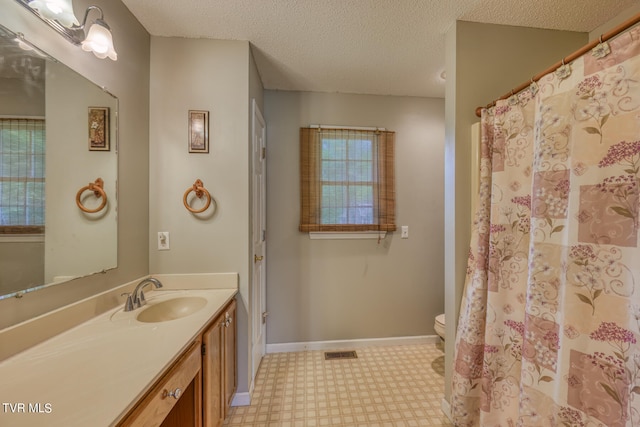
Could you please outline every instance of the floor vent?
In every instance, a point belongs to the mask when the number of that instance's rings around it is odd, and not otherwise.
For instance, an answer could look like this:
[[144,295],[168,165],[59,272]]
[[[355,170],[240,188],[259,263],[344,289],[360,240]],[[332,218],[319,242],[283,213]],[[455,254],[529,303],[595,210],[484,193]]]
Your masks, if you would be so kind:
[[356,359],[357,357],[356,351],[335,351],[333,352],[325,352],[325,360],[344,359]]

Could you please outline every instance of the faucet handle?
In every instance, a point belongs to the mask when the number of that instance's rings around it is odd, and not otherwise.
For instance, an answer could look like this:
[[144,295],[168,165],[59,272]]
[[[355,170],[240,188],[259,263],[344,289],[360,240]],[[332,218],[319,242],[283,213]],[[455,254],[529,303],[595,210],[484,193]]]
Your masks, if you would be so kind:
[[144,293],[142,289],[140,289],[139,294],[138,303],[138,307],[142,307],[142,306],[146,305],[146,301]]
[[131,293],[122,293],[121,296],[125,296],[126,294],[127,298],[125,304],[124,311],[126,312],[135,310],[134,309],[133,301]]

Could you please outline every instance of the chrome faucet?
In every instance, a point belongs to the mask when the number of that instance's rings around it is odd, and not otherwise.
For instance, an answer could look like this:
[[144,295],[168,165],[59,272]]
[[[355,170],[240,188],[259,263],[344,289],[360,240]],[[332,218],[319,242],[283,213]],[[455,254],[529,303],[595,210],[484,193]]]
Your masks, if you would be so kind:
[[124,311],[131,311],[144,306],[146,302],[143,290],[144,287],[149,284],[153,284],[156,289],[164,287],[159,280],[155,278],[145,278],[138,284],[132,294],[127,294],[127,299],[125,303]]

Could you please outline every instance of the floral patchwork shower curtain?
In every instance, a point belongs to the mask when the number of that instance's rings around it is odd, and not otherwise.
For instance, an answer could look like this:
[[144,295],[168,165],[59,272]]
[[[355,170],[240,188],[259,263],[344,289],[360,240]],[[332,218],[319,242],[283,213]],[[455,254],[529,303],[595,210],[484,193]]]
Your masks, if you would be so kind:
[[455,426],[640,426],[640,260],[639,223],[640,141],[640,28],[634,28],[535,83],[528,89],[483,112],[480,204],[476,213],[456,343],[451,402]]

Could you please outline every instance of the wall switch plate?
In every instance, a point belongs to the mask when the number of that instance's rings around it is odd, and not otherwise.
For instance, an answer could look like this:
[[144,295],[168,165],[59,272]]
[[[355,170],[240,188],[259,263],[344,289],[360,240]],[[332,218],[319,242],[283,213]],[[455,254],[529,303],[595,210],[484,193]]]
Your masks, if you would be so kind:
[[409,230],[408,226],[401,226],[401,238],[404,239],[408,239],[409,237]]
[[169,250],[170,248],[169,236],[169,232],[165,231],[163,232],[158,232],[158,250]]

